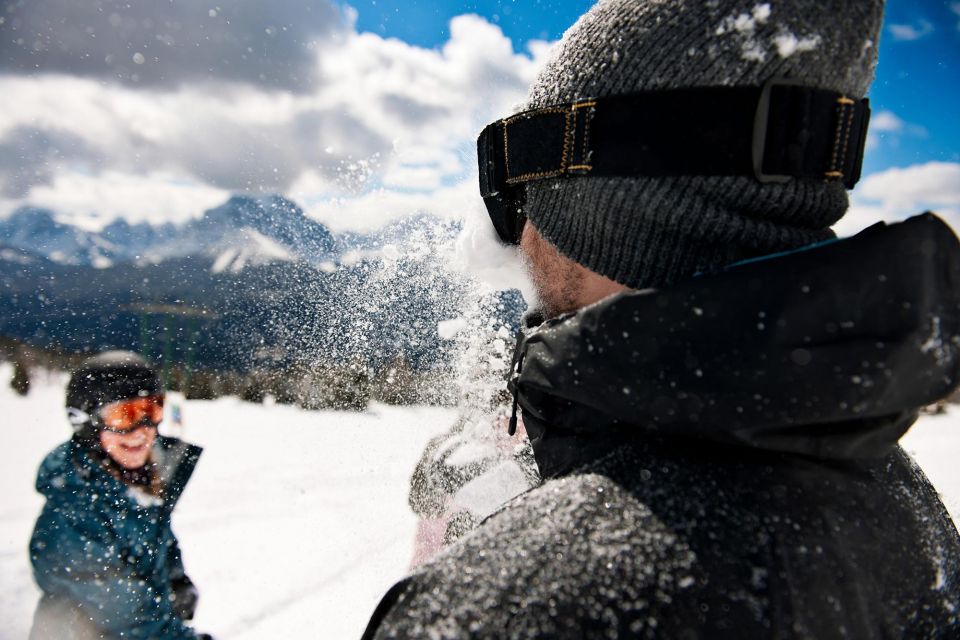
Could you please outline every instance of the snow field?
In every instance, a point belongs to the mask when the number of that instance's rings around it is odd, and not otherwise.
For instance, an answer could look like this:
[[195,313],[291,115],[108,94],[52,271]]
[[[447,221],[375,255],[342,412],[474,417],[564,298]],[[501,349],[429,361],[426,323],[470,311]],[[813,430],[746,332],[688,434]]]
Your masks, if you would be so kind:
[[[409,476],[428,438],[451,425],[456,413],[449,409],[377,406],[364,413],[302,411],[294,407],[257,405],[226,398],[210,402],[180,401],[186,427],[168,432],[205,447],[197,470],[174,514],[173,526],[181,544],[187,569],[202,593],[195,626],[220,640],[290,638],[358,638],[384,590],[405,573],[412,551],[416,519],[406,504]],[[0,414],[6,438],[0,454],[0,640],[21,640],[26,637],[39,593],[32,580],[27,552],[29,536],[43,500],[32,488],[37,468],[45,454],[71,434],[62,407],[66,377],[56,375],[39,378],[27,398],[16,397],[9,387],[10,365],[0,366]],[[901,441],[937,486],[955,522],[960,522],[960,410],[948,415],[923,417]]]

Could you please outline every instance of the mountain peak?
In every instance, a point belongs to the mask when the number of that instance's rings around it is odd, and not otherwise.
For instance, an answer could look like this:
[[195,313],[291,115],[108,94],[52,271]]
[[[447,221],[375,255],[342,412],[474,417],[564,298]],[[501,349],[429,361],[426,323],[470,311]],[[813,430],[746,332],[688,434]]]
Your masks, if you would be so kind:
[[83,265],[132,262],[154,264],[172,258],[207,256],[215,261],[230,250],[243,257],[243,264],[251,265],[263,260],[270,261],[300,260],[315,264],[338,261],[341,255],[354,250],[376,251],[390,244],[400,244],[424,236],[453,237],[459,226],[423,213],[394,221],[371,233],[343,232],[335,238],[325,225],[307,216],[298,204],[279,194],[258,195],[235,194],[218,206],[204,212],[202,217],[177,225],[170,223],[152,225],[146,222],[132,223],[122,218],[115,219],[98,232],[90,231],[57,220],[57,215],[52,210],[31,206],[18,207],[7,219],[0,219],[0,237],[6,246],[34,252],[56,262]]
[[15,227],[20,229],[31,228],[50,228],[61,225],[55,220],[55,214],[49,209],[25,205],[18,208],[12,212],[6,220],[0,220],[0,225],[11,228]]

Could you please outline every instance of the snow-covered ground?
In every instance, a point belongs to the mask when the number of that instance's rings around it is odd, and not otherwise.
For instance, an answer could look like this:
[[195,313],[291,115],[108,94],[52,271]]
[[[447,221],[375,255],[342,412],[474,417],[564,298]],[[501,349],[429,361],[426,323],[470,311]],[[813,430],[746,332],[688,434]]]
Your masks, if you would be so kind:
[[[206,448],[196,473],[174,515],[174,529],[180,539],[188,571],[202,593],[195,627],[222,640],[265,638],[357,638],[383,592],[404,573],[412,551],[415,518],[406,505],[409,474],[428,438],[451,424],[455,414],[449,409],[376,406],[366,413],[306,412],[290,407],[251,405],[232,398],[213,402],[182,402],[185,426],[181,436]],[[4,438],[0,458],[0,640],[25,639],[38,593],[31,578],[26,546],[43,499],[32,490],[36,469],[46,452],[68,437],[69,429],[62,409],[64,377],[42,379],[25,399],[14,395],[7,384],[12,369],[0,364],[0,413]],[[902,441],[936,484],[956,522],[960,522],[960,412],[951,415],[923,418]]]

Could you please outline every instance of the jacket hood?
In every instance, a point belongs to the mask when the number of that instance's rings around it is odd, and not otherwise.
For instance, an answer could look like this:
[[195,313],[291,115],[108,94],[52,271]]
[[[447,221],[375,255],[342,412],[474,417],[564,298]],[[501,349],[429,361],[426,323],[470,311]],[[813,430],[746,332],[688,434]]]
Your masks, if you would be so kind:
[[575,438],[603,433],[622,439],[655,434],[719,442],[830,459],[851,459],[886,455],[914,421],[920,408],[950,394],[960,378],[960,245],[950,228],[933,214],[925,214],[896,225],[878,224],[851,238],[735,265],[721,272],[697,277],[663,290],[615,295],[569,316],[548,321],[521,338],[513,387],[541,467],[544,441],[560,433]]
[[[75,437],[56,448],[42,462],[37,476],[36,490],[50,500],[59,497],[73,498],[92,486],[102,493],[127,494],[128,487],[113,476],[89,454],[88,447]],[[174,438],[157,435],[151,454],[156,463],[163,488],[162,500],[166,509],[172,510],[193,473],[202,450],[201,448]]]

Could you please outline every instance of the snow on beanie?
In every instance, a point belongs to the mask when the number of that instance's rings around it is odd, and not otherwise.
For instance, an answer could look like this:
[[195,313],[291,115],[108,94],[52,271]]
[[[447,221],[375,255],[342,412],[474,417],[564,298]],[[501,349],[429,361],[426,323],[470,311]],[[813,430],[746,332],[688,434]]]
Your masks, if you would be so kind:
[[[586,98],[626,94],[649,90],[712,86],[760,86],[773,77],[788,78],[857,98],[863,97],[873,79],[884,0],[799,0],[763,3],[735,0],[601,0],[565,34],[554,55],[532,86],[526,108],[533,109]],[[830,227],[845,213],[849,201],[841,182],[797,178],[785,184],[762,184],[750,177],[681,177],[588,177],[560,178],[527,184],[525,213],[540,233],[571,259],[626,286],[641,288],[661,286],[742,259],[794,248],[834,237]]]

